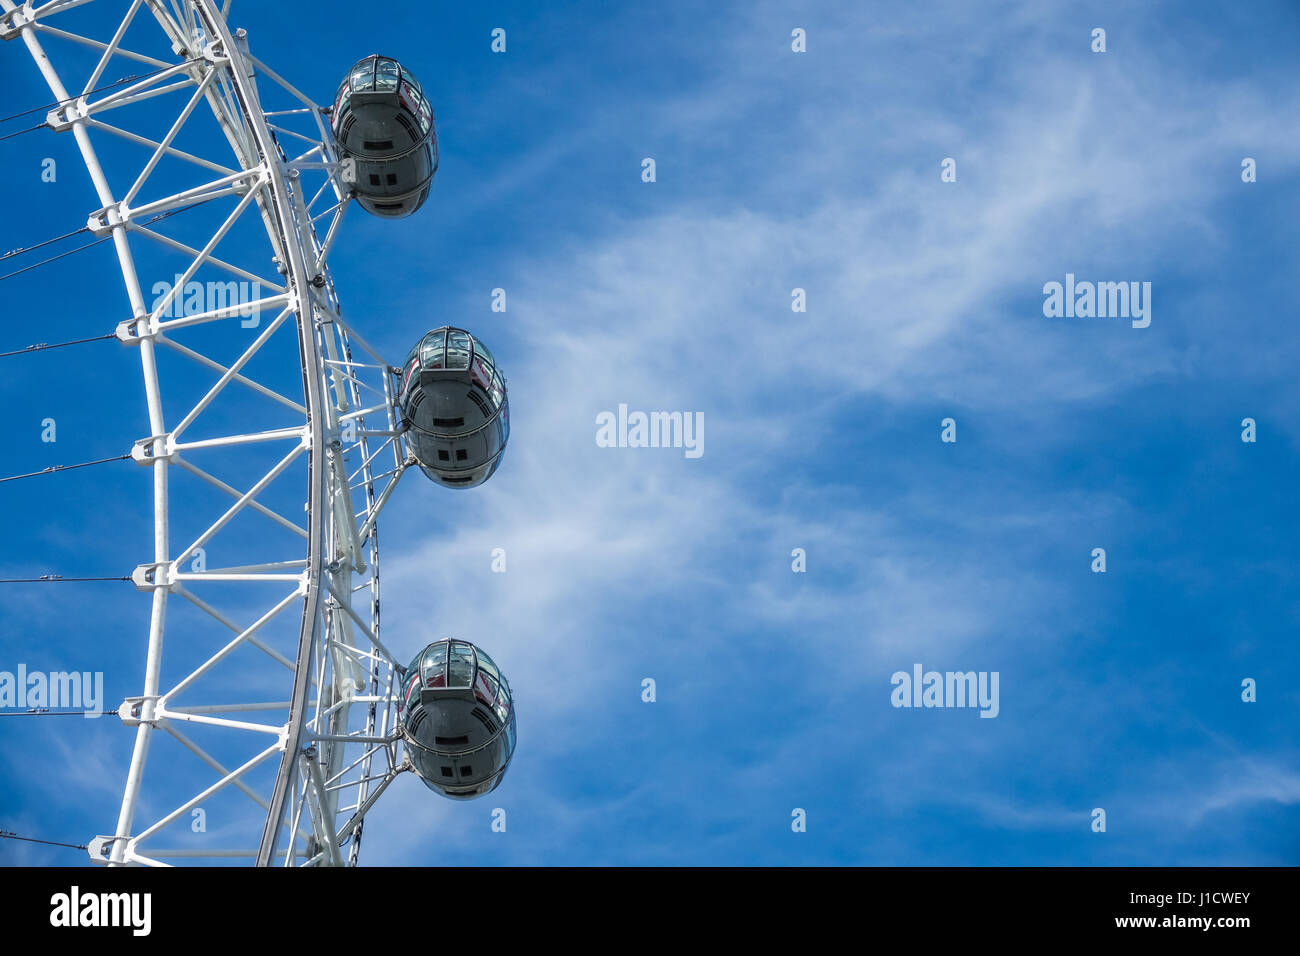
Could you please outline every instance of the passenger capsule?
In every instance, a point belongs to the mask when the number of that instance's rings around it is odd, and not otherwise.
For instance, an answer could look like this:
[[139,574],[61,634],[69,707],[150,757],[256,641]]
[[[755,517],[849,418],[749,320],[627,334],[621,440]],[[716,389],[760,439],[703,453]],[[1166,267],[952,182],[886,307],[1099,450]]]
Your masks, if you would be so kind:
[[487,793],[499,786],[515,749],[516,729],[510,686],[489,655],[468,642],[445,638],[429,645],[412,661],[404,677],[398,713],[400,727],[413,768],[428,788],[454,799],[468,799]]
[[509,413],[506,383],[490,351],[466,331],[448,326],[428,332],[409,354],[402,366],[397,408],[406,429],[407,446],[429,478],[447,487],[468,488],[485,482],[498,468],[509,437]]
[[438,164],[438,149],[432,109],[416,79],[395,60],[374,54],[359,61],[341,84],[335,98],[332,116],[333,134],[342,157],[355,160],[355,188],[359,204],[374,215],[396,218],[408,216],[424,203]]

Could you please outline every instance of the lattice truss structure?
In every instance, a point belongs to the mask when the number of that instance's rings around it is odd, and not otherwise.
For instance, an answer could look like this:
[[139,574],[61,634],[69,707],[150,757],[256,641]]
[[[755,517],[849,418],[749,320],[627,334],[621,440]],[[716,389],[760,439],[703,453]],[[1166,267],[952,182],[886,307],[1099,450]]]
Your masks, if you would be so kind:
[[380,640],[377,516],[410,461],[393,408],[393,369],[343,320],[326,261],[349,203],[350,163],[338,161],[326,113],[251,54],[244,31],[230,32],[223,8],[210,0],[134,0],[117,4],[110,21],[87,0],[54,0],[39,6],[0,0],[0,36],[27,49],[58,102],[46,125],[74,137],[98,197],[87,224],[94,235],[111,237],[127,295],[116,337],[139,351],[150,430],[135,443],[132,458],[153,473],[154,551],[132,577],[152,601],[142,692],[121,705],[120,719],[137,734],[115,833],[93,839],[91,857],[112,864],[165,864],[181,860],[289,865],[356,864],[366,813],[405,765],[395,720],[395,695],[402,670]]

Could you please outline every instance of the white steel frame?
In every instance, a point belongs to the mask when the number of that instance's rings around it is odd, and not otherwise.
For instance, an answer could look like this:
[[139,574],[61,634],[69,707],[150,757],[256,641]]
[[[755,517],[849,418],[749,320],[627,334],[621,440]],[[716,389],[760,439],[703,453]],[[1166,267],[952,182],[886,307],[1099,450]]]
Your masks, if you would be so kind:
[[[39,6],[0,0],[0,38],[22,40],[60,105],[46,117],[49,127],[73,134],[101,203],[87,221],[93,235],[111,236],[134,316],[118,326],[117,337],[140,351],[151,434],[135,443],[132,457],[153,474],[154,554],[132,576],[137,587],[153,596],[143,693],[124,702],[118,716],[137,732],[116,830],[91,842],[91,858],[109,864],[165,865],[164,860],[237,858],[263,865],[356,864],[365,816],[406,763],[394,714],[402,669],[380,639],[378,514],[410,463],[393,406],[392,368],[343,320],[326,262],[349,202],[352,165],[338,158],[324,111],[250,53],[243,31],[232,34],[216,0],[132,0],[116,32],[107,42],[64,30],[50,21],[91,0],[51,0]],[[204,265],[259,283],[270,292],[254,305],[276,317],[235,362],[227,366],[183,343],[186,329],[234,319],[245,303],[167,319],[169,300]],[[305,557],[269,553],[261,563],[206,571],[182,570],[182,563],[219,536],[232,518],[248,509],[303,538]],[[264,811],[260,830],[240,845],[167,848],[158,834],[227,787],[242,791]],[[287,699],[177,704],[182,691],[198,693],[208,672],[242,644],[261,649],[265,667],[293,675]],[[180,681],[165,687],[161,677],[168,601],[180,596],[233,632],[233,638]],[[158,730],[199,758],[215,776],[194,782],[194,795],[155,820],[137,820],[149,783],[145,767]],[[276,404],[290,416],[290,425],[259,432],[185,441],[189,427],[236,382]],[[176,467],[235,500],[196,540],[176,546],[169,536],[169,485]],[[241,371],[278,328],[291,321],[296,324],[303,389],[301,399],[264,386]],[[232,214],[201,249],[142,224],[143,218],[217,197],[240,197]],[[221,375],[206,395],[173,425],[166,422],[157,368],[169,352]],[[231,486],[192,459],[261,442],[280,442],[287,450],[275,466],[246,491]],[[130,240],[135,236],[194,257],[170,295],[151,309],[146,303]],[[257,214],[263,222],[278,275],[259,275],[214,256],[214,249],[240,217]],[[186,587],[197,582],[270,582],[279,596],[250,622],[236,621]],[[186,100],[168,134],[158,142],[107,121],[112,109],[170,93]],[[91,131],[130,140],[154,151],[123,192],[115,193],[92,145]],[[71,95],[41,44],[49,36],[102,50],[97,66],[78,94]],[[144,203],[137,199],[163,157],[191,163],[212,178],[203,185]],[[289,473],[306,480],[306,528],[258,500],[267,487]],[[188,725],[205,725],[250,741],[246,762],[227,768],[185,733]],[[203,157],[175,148],[174,139],[204,103],[224,134]],[[92,99],[115,56],[160,72]],[[124,37],[137,15],[152,16],[160,28],[158,55],[125,48]],[[264,111],[255,71],[295,102],[289,109]],[[297,611],[297,656],[291,659],[262,638],[292,624]],[[250,770],[268,761],[279,761],[272,788],[261,791],[245,782]],[[289,158],[279,144],[301,142],[305,151]],[[259,712],[287,714],[281,723],[258,722]],[[367,431],[365,418],[377,416],[384,427]],[[354,607],[361,592],[369,591],[369,607]],[[366,362],[353,359],[353,343],[368,355]],[[323,182],[309,198],[311,176]],[[349,472],[349,453],[361,461]],[[322,239],[315,225],[328,219]]]

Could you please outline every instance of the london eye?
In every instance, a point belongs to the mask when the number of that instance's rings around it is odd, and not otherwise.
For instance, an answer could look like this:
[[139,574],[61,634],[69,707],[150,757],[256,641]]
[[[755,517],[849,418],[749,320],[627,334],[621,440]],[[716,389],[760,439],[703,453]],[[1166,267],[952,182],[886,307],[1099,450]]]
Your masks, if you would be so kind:
[[[463,640],[435,640],[407,666],[381,632],[379,518],[401,478],[412,468],[456,494],[489,478],[501,463],[509,432],[505,379],[488,348],[463,329],[409,330],[416,345],[403,366],[391,364],[345,314],[328,262],[351,206],[385,219],[414,215],[427,200],[439,161],[433,107],[417,79],[394,58],[370,54],[346,71],[331,104],[318,105],[253,53],[248,37],[225,22],[229,6],[212,0],[133,0],[107,35],[86,14],[87,0],[22,4],[0,0],[0,36],[27,52],[54,100],[34,131],[72,137],[93,185],[84,231],[95,242],[112,244],[122,289],[104,292],[123,313],[102,337],[138,352],[149,428],[122,457],[152,476],[152,552],[131,558],[130,580],[150,607],[140,688],[116,709],[134,744],[115,822],[86,843],[92,860],[111,865],[240,862],[269,866],[357,864],[367,816],[399,773],[414,771],[434,792],[460,799],[499,785],[513,751],[516,729],[510,687],[488,653]],[[223,825],[196,838],[190,820],[217,807]],[[79,282],[74,260],[48,261],[66,282]]]

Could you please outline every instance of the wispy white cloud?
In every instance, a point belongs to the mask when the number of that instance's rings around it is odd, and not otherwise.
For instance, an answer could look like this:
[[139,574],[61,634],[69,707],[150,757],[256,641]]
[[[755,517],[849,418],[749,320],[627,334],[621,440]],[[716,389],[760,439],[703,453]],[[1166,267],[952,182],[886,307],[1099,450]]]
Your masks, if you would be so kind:
[[[1047,622],[1073,599],[1064,583],[1024,562],[1031,551],[959,550],[916,533],[919,519],[975,535],[1051,537],[1061,511],[1113,518],[1128,506],[1106,495],[1010,506],[988,492],[962,510],[920,492],[889,504],[903,514],[799,482],[773,507],[782,456],[816,451],[832,432],[831,417],[850,401],[876,400],[899,407],[932,402],[1030,420],[1190,372],[1177,337],[1159,329],[1200,319],[1161,311],[1152,336],[1055,334],[1041,313],[1041,283],[1095,263],[1123,278],[1196,268],[1222,239],[1214,210],[1241,185],[1228,158],[1244,147],[1294,167],[1300,148],[1272,122],[1278,108],[1253,86],[1219,87],[1181,69],[1163,76],[1119,62],[1064,63],[1042,19],[1017,18],[1018,54],[991,60],[982,52],[997,28],[954,7],[938,18],[897,12],[898,23],[841,22],[813,37],[814,52],[796,68],[770,34],[741,25],[712,53],[714,86],[689,88],[656,107],[635,141],[673,144],[658,151],[665,208],[542,253],[520,247],[503,337],[510,341],[514,431],[506,467],[471,500],[455,500],[457,523],[391,561],[386,618],[391,633],[478,636],[508,668],[521,699],[523,748],[510,781],[559,816],[584,816],[547,789],[559,783],[526,767],[530,758],[566,752],[554,729],[636,691],[626,661],[644,659],[617,634],[654,606],[706,600],[727,641],[750,628],[762,654],[762,632],[802,626],[813,653],[828,661],[859,650],[844,676],[862,680],[889,661],[990,653],[990,642]],[[705,458],[687,462],[674,452],[597,449],[593,416],[620,402],[643,408],[703,410],[707,421]],[[699,155],[730,142],[766,157],[740,190],[682,197],[672,181],[699,174]],[[933,82],[880,56],[920,28],[922,45],[954,52],[945,78]],[[665,668],[718,651],[716,643],[640,630]],[[835,568],[834,587],[810,574],[797,590],[784,585],[792,546],[807,547],[817,569]],[[988,80],[1004,92],[980,115],[952,91]],[[1009,817],[1045,825],[1073,821],[1074,810],[1018,810]],[[448,825],[448,813],[399,814],[430,834]],[[432,492],[408,499],[404,514],[448,507]],[[777,67],[784,113],[773,122],[767,98]],[[939,183],[939,159],[958,158],[959,185]],[[486,573],[494,546],[508,551],[508,574]],[[788,310],[793,286],[809,290],[806,316]],[[556,147],[543,141],[538,172],[551,171]],[[746,562],[779,570],[736,582]],[[407,807],[432,799],[409,787]],[[878,434],[872,421],[861,421],[863,442]],[[562,133],[590,141],[590,128]]]

